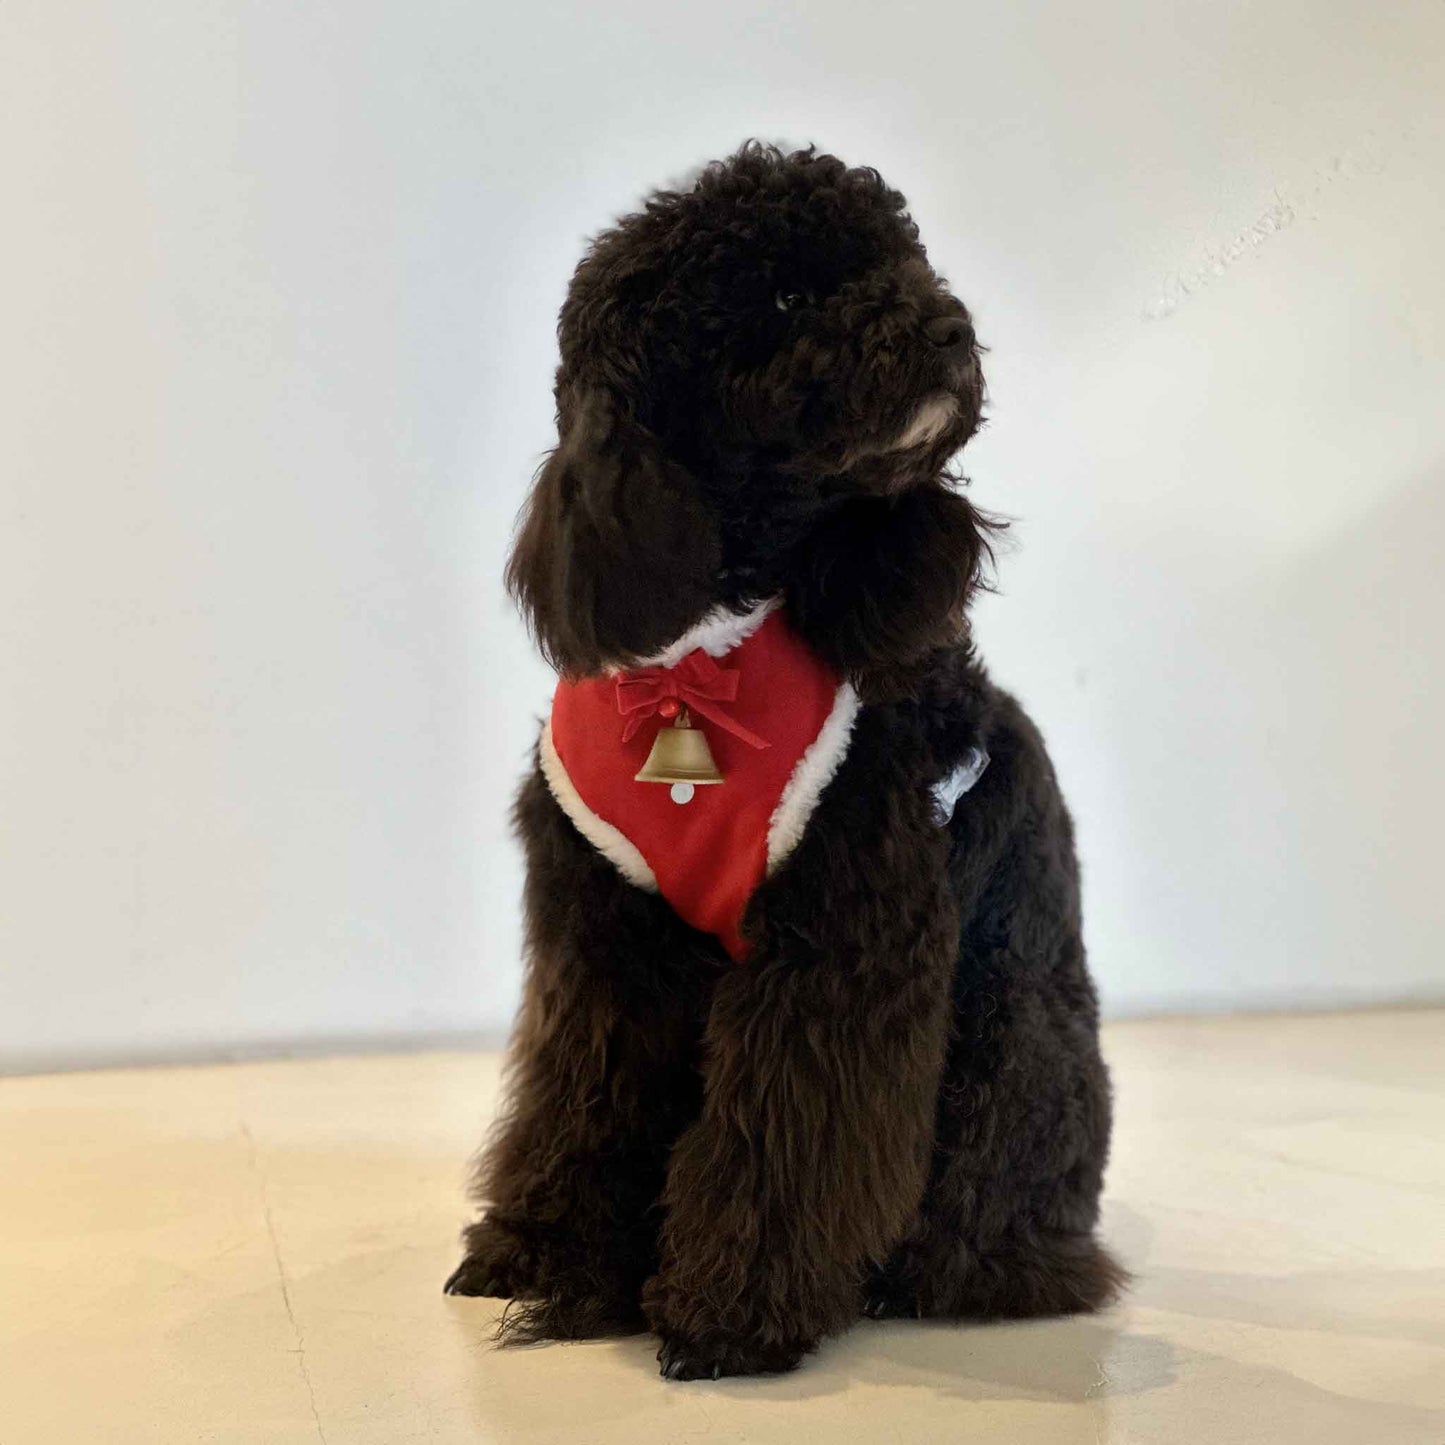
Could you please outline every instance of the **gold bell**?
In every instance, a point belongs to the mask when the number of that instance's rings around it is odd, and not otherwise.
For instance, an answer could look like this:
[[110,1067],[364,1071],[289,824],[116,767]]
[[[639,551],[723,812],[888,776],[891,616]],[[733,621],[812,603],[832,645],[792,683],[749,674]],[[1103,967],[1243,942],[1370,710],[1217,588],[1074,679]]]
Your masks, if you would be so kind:
[[670,725],[659,728],[646,761],[635,777],[636,781],[669,784],[720,784],[725,780],[716,765],[705,735],[692,726],[687,710],[683,707]]

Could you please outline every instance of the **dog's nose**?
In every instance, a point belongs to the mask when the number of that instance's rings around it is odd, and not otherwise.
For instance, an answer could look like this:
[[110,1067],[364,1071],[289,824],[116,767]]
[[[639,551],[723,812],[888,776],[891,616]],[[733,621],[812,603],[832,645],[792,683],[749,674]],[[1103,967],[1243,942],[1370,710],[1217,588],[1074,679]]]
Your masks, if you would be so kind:
[[928,341],[939,350],[964,349],[973,342],[973,329],[967,319],[955,315],[935,317],[927,323],[924,329]]

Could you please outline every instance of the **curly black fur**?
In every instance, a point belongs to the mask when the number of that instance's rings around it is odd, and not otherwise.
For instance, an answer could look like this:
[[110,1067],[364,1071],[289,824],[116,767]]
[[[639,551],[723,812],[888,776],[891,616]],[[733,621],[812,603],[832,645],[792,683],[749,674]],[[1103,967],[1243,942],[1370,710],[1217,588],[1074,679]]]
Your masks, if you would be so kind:
[[[872,170],[752,143],[599,236],[578,269],[560,318],[556,448],[537,476],[507,574],[547,657],[576,676],[657,651],[712,608],[783,595],[792,624],[864,697],[851,748],[794,854],[753,896],[743,923],[753,951],[741,967],[654,896],[634,889],[572,827],[534,768],[514,814],[527,852],[528,980],[510,1057],[510,1107],[477,1168],[476,1193],[486,1207],[448,1290],[516,1298],[502,1329],[509,1339],[562,1338],[652,1326],[668,1378],[785,1370],[861,1313],[986,1318],[1093,1310],[1116,1296],[1125,1275],[1093,1238],[1110,1130],[1109,1087],[1097,1044],[1097,1003],[1084,961],[1071,824],[1037,730],[973,659],[965,610],[988,556],[989,523],[961,494],[946,465],[981,422],[983,383],[971,318],[928,262],[902,198]],[[991,765],[941,828],[929,793],[977,745]]]

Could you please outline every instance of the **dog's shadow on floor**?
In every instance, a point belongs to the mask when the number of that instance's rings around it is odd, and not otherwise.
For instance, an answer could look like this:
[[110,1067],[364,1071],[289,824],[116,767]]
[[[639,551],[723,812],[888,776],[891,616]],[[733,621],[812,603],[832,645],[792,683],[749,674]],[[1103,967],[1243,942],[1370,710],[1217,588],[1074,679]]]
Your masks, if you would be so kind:
[[[1124,1330],[1107,1315],[1021,1323],[965,1325],[951,1322],[862,1321],[842,1338],[828,1342],[789,1375],[701,1382],[701,1387],[722,1395],[779,1400],[808,1400],[863,1385],[924,1387],[960,1400],[1082,1403],[1112,1395],[1143,1393],[1170,1383],[1174,1377],[1174,1350],[1167,1341]],[[655,1370],[656,1340],[642,1337],[614,1343],[641,1367]]]
[[[951,1321],[859,1321],[842,1336],[827,1341],[794,1372],[784,1375],[666,1383],[658,1379],[657,1338],[648,1333],[569,1346],[564,1374],[570,1378],[587,1356],[613,1378],[634,1372],[670,1397],[767,1402],[820,1400],[864,1387],[917,1389],[960,1402],[1034,1402],[1044,1405],[1090,1404],[1112,1398],[1145,1394],[1172,1384],[1179,1370],[1175,1347],[1166,1340],[1139,1330],[1126,1309],[1093,1315],[1020,1322],[970,1323]],[[1149,1225],[1129,1210],[1111,1209],[1110,1234],[1126,1262],[1138,1264],[1148,1253]],[[489,1418],[501,1405],[498,1368],[512,1351],[503,1349],[490,1359],[485,1407]],[[555,1345],[521,1346],[525,1352],[555,1349]],[[459,1307],[478,1303],[452,1301],[461,1316],[471,1312]]]
[[[727,1392],[755,1392],[760,1398],[807,1399],[846,1389],[857,1384],[924,1387],[959,1400],[1083,1403],[1126,1394],[1142,1394],[1172,1383],[1176,1374],[1175,1349],[1169,1341],[1128,1328],[1124,1312],[1110,1310],[1100,1314],[1017,1322],[970,1323],[954,1321],[860,1321],[842,1337],[828,1341],[792,1375],[717,1382],[709,1387]],[[1126,1262],[1138,1266],[1147,1258],[1152,1238],[1150,1223],[1133,1211],[1113,1203],[1107,1208],[1109,1240]],[[629,1341],[642,1354],[642,1341]]]

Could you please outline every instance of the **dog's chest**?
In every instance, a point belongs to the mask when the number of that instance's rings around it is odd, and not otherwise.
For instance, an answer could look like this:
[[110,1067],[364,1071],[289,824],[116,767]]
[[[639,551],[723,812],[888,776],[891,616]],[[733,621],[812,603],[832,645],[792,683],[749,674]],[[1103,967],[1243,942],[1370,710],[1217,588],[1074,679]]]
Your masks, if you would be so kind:
[[672,648],[655,666],[558,685],[541,744],[542,765],[549,787],[574,824],[635,885],[659,892],[687,923],[717,936],[736,960],[746,955],[738,924],[754,890],[795,848],[820,796],[845,756],[859,703],[853,689],[817,658],[774,606],[764,606],[733,626],[700,628],[701,645],[684,653]]

